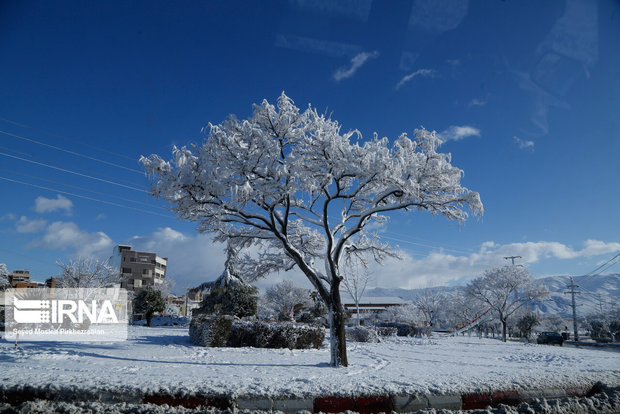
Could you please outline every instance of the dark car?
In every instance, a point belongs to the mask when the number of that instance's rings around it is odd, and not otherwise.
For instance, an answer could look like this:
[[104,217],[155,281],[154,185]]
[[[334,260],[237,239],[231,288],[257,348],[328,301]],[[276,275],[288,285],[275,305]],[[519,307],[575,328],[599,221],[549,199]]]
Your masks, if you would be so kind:
[[564,339],[560,333],[556,332],[542,332],[538,335],[537,339],[537,343],[540,344],[558,344],[561,346],[563,345]]

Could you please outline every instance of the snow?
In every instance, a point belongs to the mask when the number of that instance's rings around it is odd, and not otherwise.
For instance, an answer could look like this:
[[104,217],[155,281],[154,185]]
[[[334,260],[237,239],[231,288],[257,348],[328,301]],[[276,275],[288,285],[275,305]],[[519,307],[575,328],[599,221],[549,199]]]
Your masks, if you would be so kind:
[[46,342],[20,343],[17,348],[10,342],[0,341],[0,380],[4,387],[24,385],[37,386],[73,387],[77,386],[93,389],[135,389],[145,392],[163,391],[177,393],[202,392],[212,395],[310,397],[325,395],[375,395],[417,393],[452,394],[492,390],[509,390],[586,387],[600,380],[610,386],[620,386],[620,352],[508,342],[504,343],[494,339],[473,337],[389,338],[380,343],[348,343],[349,368],[333,368],[328,365],[330,359],[328,341],[318,350],[259,349],[245,348],[203,348],[190,345],[187,327],[173,326],[148,328],[140,326],[129,326],[129,340],[115,343],[58,343]]

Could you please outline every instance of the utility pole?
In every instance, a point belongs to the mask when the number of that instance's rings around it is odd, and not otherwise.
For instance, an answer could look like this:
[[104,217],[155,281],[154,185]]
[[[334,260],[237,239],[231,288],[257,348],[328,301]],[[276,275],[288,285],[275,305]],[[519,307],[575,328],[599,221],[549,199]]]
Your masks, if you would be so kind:
[[564,294],[571,294],[572,298],[573,323],[575,341],[579,341],[578,332],[577,321],[576,310],[576,306],[575,295],[580,293],[582,292],[575,291],[575,288],[580,287],[574,283],[573,277],[570,277],[571,282],[567,287],[571,290],[567,292],[564,292]]
[[508,257],[504,257],[504,259],[509,260],[513,261],[512,262],[512,266],[514,266],[515,265],[514,260],[518,258],[523,258],[520,256],[506,256]]

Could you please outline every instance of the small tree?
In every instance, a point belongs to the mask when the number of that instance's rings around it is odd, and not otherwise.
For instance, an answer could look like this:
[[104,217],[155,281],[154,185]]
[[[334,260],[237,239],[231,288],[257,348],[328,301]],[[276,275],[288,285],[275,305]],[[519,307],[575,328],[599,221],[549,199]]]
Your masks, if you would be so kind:
[[306,289],[295,286],[288,279],[281,282],[266,289],[263,302],[266,306],[271,307],[279,320],[295,320],[295,314],[305,310],[310,310],[314,306],[311,296],[311,291]]
[[234,266],[237,253],[230,244],[227,249],[227,258],[224,271],[220,277],[214,281],[204,283],[192,290],[202,292],[204,296],[200,308],[194,310],[194,313],[216,314],[233,315],[239,317],[244,317],[256,315],[257,310],[258,288],[245,283],[235,271]]
[[342,270],[343,278],[343,284],[353,300],[356,307],[357,325],[360,325],[360,301],[363,296],[370,279],[368,271],[368,263],[362,255],[355,254],[355,252],[353,252],[346,256],[344,262],[345,266]]
[[446,294],[439,289],[435,288],[425,288],[420,291],[414,300],[414,304],[420,311],[427,326],[434,327],[440,315],[446,308],[446,304],[448,299]]
[[134,313],[138,314],[142,314],[145,316],[147,327],[151,326],[152,319],[155,313],[164,311],[166,304],[161,292],[149,286],[139,291],[136,295],[133,302],[134,306]]
[[408,303],[404,305],[390,307],[381,313],[381,317],[390,321],[397,322],[412,324],[417,323],[420,319],[420,313],[418,308],[413,304]]
[[540,324],[540,321],[537,315],[533,313],[528,313],[520,318],[517,323],[517,327],[521,333],[526,339],[529,343],[530,336],[532,331],[534,327]]
[[255,246],[260,252],[257,258],[246,262],[251,274],[258,277],[297,266],[308,279],[328,308],[330,317],[330,353],[332,366],[347,366],[344,310],[340,296],[341,268],[345,256],[352,251],[367,251],[378,261],[386,257],[390,247],[365,234],[366,226],[373,221],[383,222],[388,212],[424,210],[461,221],[468,217],[467,207],[477,215],[484,211],[479,195],[461,186],[462,171],[451,165],[451,156],[437,151],[441,141],[435,133],[422,129],[416,130],[414,140],[403,134],[391,143],[387,138],[375,138],[362,143],[358,131],[341,133],[339,124],[310,108],[301,112],[283,92],[275,107],[266,101],[254,106],[252,117],[242,121],[233,116],[220,125],[209,124],[207,138],[199,145],[174,149],[173,159],[170,163],[155,155],[140,158],[146,169],[153,178],[152,195],[168,200],[179,217],[199,223],[198,231],[216,232],[216,241],[229,241],[237,247]]
[[481,301],[492,307],[502,324],[502,340],[506,343],[507,329],[507,319],[521,308],[528,304],[545,299],[548,295],[548,290],[540,284],[536,283],[530,275],[528,270],[520,266],[506,266],[487,270],[482,276],[471,281],[463,290],[467,296]]

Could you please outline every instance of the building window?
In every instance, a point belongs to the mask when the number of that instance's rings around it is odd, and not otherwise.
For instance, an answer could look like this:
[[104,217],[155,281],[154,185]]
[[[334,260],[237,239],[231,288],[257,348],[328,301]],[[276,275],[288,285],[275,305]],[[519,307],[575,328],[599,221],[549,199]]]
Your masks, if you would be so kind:
[[132,273],[131,270],[131,268],[127,268],[123,267],[122,269],[122,273]]

